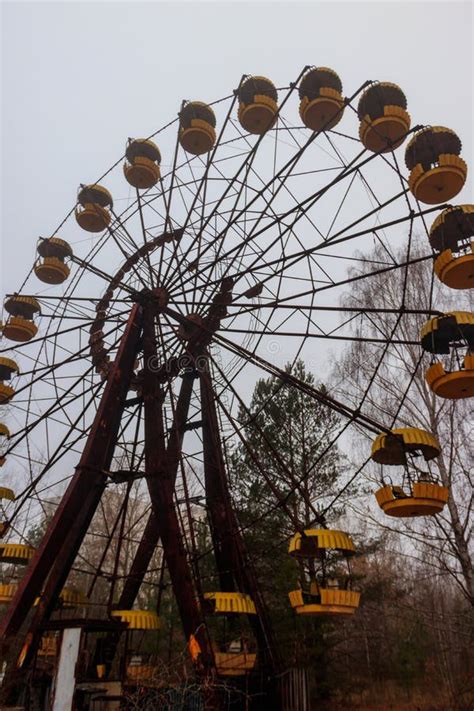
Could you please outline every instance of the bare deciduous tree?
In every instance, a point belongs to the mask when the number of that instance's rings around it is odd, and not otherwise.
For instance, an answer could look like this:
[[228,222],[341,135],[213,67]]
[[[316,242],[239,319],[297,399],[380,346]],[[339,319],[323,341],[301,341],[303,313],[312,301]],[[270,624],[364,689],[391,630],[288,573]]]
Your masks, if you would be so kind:
[[[385,516],[382,524],[399,532],[416,545],[421,558],[435,558],[437,565],[453,578],[467,599],[474,605],[474,571],[470,548],[472,540],[473,468],[474,440],[472,436],[472,399],[448,400],[437,397],[429,388],[423,376],[430,360],[418,344],[391,344],[377,369],[385,344],[363,340],[369,338],[417,342],[421,327],[428,317],[422,314],[406,313],[363,314],[355,322],[356,335],[361,338],[350,346],[337,370],[336,387],[343,396],[358,404],[370,378],[374,380],[364,403],[364,410],[389,427],[418,427],[434,434],[441,444],[441,454],[434,462],[433,472],[450,491],[448,504],[442,514],[415,521],[404,519],[398,526]],[[433,273],[430,260],[410,265],[410,278],[406,280],[403,268],[354,282],[346,298],[347,306],[398,310],[401,304],[407,309],[421,309],[429,307],[444,312],[456,310],[472,310],[472,296],[469,292],[452,290],[439,283]],[[387,253],[377,246],[366,258],[368,264],[388,262]],[[406,260],[406,252],[394,255],[399,262]],[[420,257],[422,252],[412,248],[411,257]],[[366,441],[364,445],[366,454],[370,453],[370,444]],[[401,393],[406,393],[403,404],[399,407]],[[459,367],[453,359],[453,369]]]

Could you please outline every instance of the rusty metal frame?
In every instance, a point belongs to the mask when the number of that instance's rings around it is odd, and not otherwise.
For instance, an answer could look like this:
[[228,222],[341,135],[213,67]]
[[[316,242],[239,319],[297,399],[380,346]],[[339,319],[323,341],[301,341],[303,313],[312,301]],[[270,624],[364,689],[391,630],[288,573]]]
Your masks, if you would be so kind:
[[266,672],[274,677],[278,672],[280,663],[272,628],[264,599],[260,591],[259,586],[246,550],[240,527],[232,505],[221,440],[216,405],[216,400],[211,377],[208,352],[204,351],[199,358],[199,373],[201,393],[201,401],[206,499],[216,560],[222,591],[232,591],[237,589],[250,595],[256,606],[257,615],[249,615],[249,620],[256,638],[259,650],[259,657]]
[[156,360],[155,310],[151,302],[144,307],[143,338],[143,351],[144,367],[143,388],[145,427],[145,463],[146,479],[152,504],[152,508],[162,545],[168,571],[170,576],[186,639],[190,640],[192,636],[196,639],[201,650],[198,662],[203,667],[202,671],[206,674],[214,668],[214,659],[202,613],[199,605],[175,506],[174,497],[176,474],[180,458],[183,427],[187,417],[192,387],[192,380],[184,379],[182,387],[189,396],[186,400],[182,398],[180,411],[177,415],[175,436],[171,435],[169,452],[166,451],[162,407],[164,394],[153,365]]
[[[13,643],[23,642],[27,636],[32,639],[53,609],[97,507],[107,482],[106,472],[110,467],[138,347],[141,327],[142,309],[137,303],[132,309],[113,364],[81,458],[74,475],[36,552],[0,625],[0,638],[4,655]],[[41,595],[32,619],[26,624],[37,595]]]

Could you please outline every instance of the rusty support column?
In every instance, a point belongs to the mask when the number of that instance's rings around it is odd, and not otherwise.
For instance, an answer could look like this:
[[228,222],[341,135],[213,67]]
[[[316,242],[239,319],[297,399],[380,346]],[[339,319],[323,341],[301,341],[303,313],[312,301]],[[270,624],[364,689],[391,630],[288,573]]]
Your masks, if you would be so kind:
[[[242,589],[242,583],[239,573],[241,566],[241,561],[232,538],[232,523],[225,490],[226,482],[225,464],[222,453],[216,413],[210,400],[213,396],[209,389],[208,379],[201,374],[200,380],[201,394],[203,449],[205,495],[214,552],[221,590],[225,592],[233,592],[238,588]],[[200,365],[205,361],[201,356]]]
[[[121,595],[117,604],[117,609],[127,609],[131,608],[137,596],[150,562],[159,540],[158,526],[153,512],[151,512],[135,555]],[[182,444],[184,433],[184,427],[187,417],[193,386],[194,374],[190,372],[184,373],[174,416],[166,453],[167,466],[172,476],[174,486],[180,461]]]
[[[58,597],[99,502],[107,481],[105,473],[110,467],[120,426],[122,414],[137,352],[141,326],[141,308],[134,304],[113,364],[81,458],[74,475],[61,501],[41,543],[32,560],[12,602],[0,626],[0,637],[5,650],[14,639],[24,638],[27,632],[34,633],[47,617]],[[32,622],[26,631],[21,629],[37,597],[41,597]]]
[[[203,428],[203,439],[206,497],[211,523],[211,528],[221,584],[227,586],[231,585],[233,579],[241,591],[250,595],[256,605],[257,615],[248,615],[258,643],[260,657],[270,673],[275,673],[278,667],[278,655],[265,603],[246,552],[240,528],[231,502],[220,434],[214,393],[209,368],[209,363],[202,353],[199,360],[200,364],[199,373],[201,389],[201,401]],[[230,587],[223,587],[224,592]]]
[[187,415],[187,407],[183,408],[181,425],[176,431],[176,436],[171,435],[170,448],[174,440],[176,448],[167,458],[165,449],[162,404],[163,393],[152,365],[156,359],[155,312],[152,303],[145,306],[143,339],[144,373],[143,391],[145,420],[145,466],[147,483],[167,566],[169,572],[185,635],[188,641],[192,635],[196,638],[201,650],[200,660],[206,673],[213,668],[213,658],[203,618],[200,611],[177,514],[174,501],[176,469],[170,466],[170,461],[179,461],[181,451],[176,446],[180,442],[182,427]]
[[[147,571],[160,538],[159,529],[156,517],[152,509],[149,516],[139,544],[137,548],[121,594],[117,603],[114,607],[118,609],[131,609],[137,597]],[[179,464],[186,420],[193,388],[194,372],[186,372],[184,375],[177,402],[166,453],[167,465],[171,474],[174,487]],[[100,646],[96,648],[94,664],[105,663],[107,668],[107,674],[110,672],[120,638],[121,633],[110,631]]]

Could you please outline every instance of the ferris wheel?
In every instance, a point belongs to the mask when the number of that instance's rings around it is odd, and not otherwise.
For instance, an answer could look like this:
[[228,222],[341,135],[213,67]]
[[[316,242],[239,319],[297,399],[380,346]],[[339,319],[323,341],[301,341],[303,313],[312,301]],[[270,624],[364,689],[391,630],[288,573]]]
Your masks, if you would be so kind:
[[[72,591],[67,581],[105,491],[114,491],[120,503],[106,533],[97,539],[98,559],[103,566],[114,538],[123,536],[127,506],[137,495],[146,501],[147,522],[119,585],[119,545],[107,575],[107,593],[95,602],[94,616],[119,620],[130,629],[158,629],[158,617],[133,609],[159,543],[162,548],[190,655],[199,673],[238,677],[258,673],[276,676],[281,665],[266,605],[235,509],[227,455],[234,444],[244,446],[294,531],[287,552],[298,561],[306,582],[288,594],[296,615],[351,615],[359,606],[360,592],[346,583],[329,582],[328,569],[333,558],[349,562],[355,546],[347,532],[329,530],[315,507],[313,528],[302,528],[280,490],[267,475],[265,462],[246,440],[238,417],[257,378],[271,376],[336,412],[342,420],[333,447],[349,426],[364,428],[374,440],[372,459],[386,467],[402,467],[407,476],[383,482],[376,499],[385,513],[394,516],[432,515],[442,510],[449,493],[444,485],[416,478],[409,466],[412,454],[434,459],[442,446],[429,432],[374,420],[365,407],[375,375],[394,344],[403,344],[398,328],[415,314],[427,316],[425,328],[411,340],[433,356],[425,378],[438,397],[462,398],[474,395],[474,316],[467,312],[440,313],[430,301],[407,310],[403,292],[393,308],[394,328],[372,340],[381,346],[362,395],[355,406],[299,379],[291,368],[301,357],[320,373],[324,354],[354,340],[354,324],[377,317],[380,309],[343,306],[349,284],[395,270],[409,284],[415,237],[425,234],[425,260],[433,259],[436,276],[453,290],[473,287],[474,207],[449,203],[463,188],[467,173],[458,136],[445,127],[412,125],[402,89],[389,82],[366,82],[345,96],[340,78],[329,68],[306,67],[289,86],[277,88],[267,77],[243,76],[235,92],[215,102],[183,101],[177,118],[146,138],[128,138],[123,156],[97,180],[79,185],[75,206],[49,235],[38,239],[33,264],[17,292],[5,296],[0,359],[0,435],[4,441],[1,459],[3,482],[14,478],[14,489],[3,485],[0,560],[13,574],[1,581],[0,602],[8,606],[1,623],[6,649],[19,639],[26,642],[19,667],[26,668],[40,645],[45,622],[53,616],[58,602],[85,609],[100,575],[87,591]],[[213,542],[206,554],[214,560],[218,574],[210,590],[192,561],[192,495],[202,500]],[[211,619],[219,616],[245,619],[254,640],[253,648],[216,646]],[[282,460],[292,495],[300,496],[305,477]],[[381,264],[368,263],[363,254],[376,242],[387,256]],[[28,532],[49,518],[42,539],[33,546]],[[397,259],[395,247],[404,247],[405,259]],[[359,276],[348,276],[352,267],[360,267]],[[405,166],[399,148],[405,143]]]

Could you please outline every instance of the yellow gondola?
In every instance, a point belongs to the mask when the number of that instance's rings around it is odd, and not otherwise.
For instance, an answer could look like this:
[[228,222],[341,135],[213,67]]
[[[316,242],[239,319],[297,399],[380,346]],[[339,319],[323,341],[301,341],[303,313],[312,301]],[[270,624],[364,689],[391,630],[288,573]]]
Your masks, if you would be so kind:
[[38,302],[35,298],[18,295],[14,295],[6,299],[4,303],[5,310],[9,313],[9,317],[3,327],[3,335],[7,338],[16,342],[26,342],[32,339],[37,334],[38,328],[34,321],[35,315],[41,313],[41,309]]
[[431,390],[440,397],[448,399],[462,399],[474,396],[474,356],[472,352],[474,348],[474,313],[455,311],[431,319],[423,325],[420,336],[423,349],[433,354],[449,354],[452,348],[467,347],[467,352],[463,359],[462,366],[459,370],[449,371],[441,361],[435,359],[425,373],[425,378]]
[[42,239],[38,242],[37,251],[39,256],[34,266],[34,270],[37,277],[44,283],[57,285],[62,283],[69,277],[70,269],[65,260],[72,258],[73,252],[69,244],[58,237],[51,237],[47,239]]
[[435,261],[434,266],[434,270],[437,277],[445,284],[449,287],[455,289],[465,289],[474,288],[474,242],[471,243],[465,253],[456,255],[449,249],[442,252]]
[[238,92],[239,103],[238,114],[238,119],[242,127],[251,134],[262,135],[275,124],[278,108],[277,102],[278,98],[277,90],[274,85],[269,79],[259,76],[250,76],[241,83]]
[[385,153],[393,150],[402,144],[410,127],[411,119],[406,110],[407,106],[406,97],[398,85],[387,82],[375,82],[361,96],[358,106],[358,116],[360,121],[359,134],[361,142],[369,151]]
[[[324,529],[307,529],[297,533],[290,540],[288,552],[293,557],[299,558],[302,566],[304,558],[311,560],[309,585],[289,592],[290,603],[297,614],[320,616],[353,614],[360,604],[360,593],[350,589],[351,576],[348,560],[355,552],[355,546],[350,536],[344,531]],[[331,575],[327,567],[328,556],[332,557],[335,561],[346,561],[348,568],[348,574],[343,576],[343,581],[337,566]],[[320,559],[319,569],[315,570],[318,566],[317,559]]]
[[[148,633],[161,629],[161,621],[156,612],[145,610],[115,610],[111,612],[111,617],[128,625],[124,651],[123,664],[125,668],[127,682],[131,684],[139,684],[144,686],[151,685],[154,679],[158,679],[160,668],[150,653],[141,654],[135,646],[137,639],[143,640]],[[100,679],[105,673],[107,665],[100,662],[97,666],[97,674]],[[140,631],[139,637],[135,638],[134,631]]]
[[[435,482],[418,476],[418,480],[412,483],[408,492],[400,485],[384,484],[375,494],[377,502],[386,515],[396,517],[408,517],[438,514],[444,507],[449,497],[449,489]],[[381,433],[374,441],[372,447],[371,458],[379,464],[391,466],[407,466],[408,456],[422,456],[426,462],[438,457],[441,451],[438,440],[430,433],[418,428],[397,428],[388,433]]]
[[0,404],[5,404],[11,400],[15,393],[15,389],[4,382],[5,380],[9,381],[15,373],[19,374],[19,369],[15,361],[8,358],[0,357]]
[[344,113],[344,99],[342,95],[342,84],[338,75],[331,69],[324,67],[313,67],[306,72],[302,78],[299,88],[299,95],[300,101],[299,110],[300,116],[304,124],[313,131],[329,130],[338,124]]
[[414,135],[406,148],[405,159],[407,167],[410,171],[408,182],[410,190],[417,199],[426,204],[436,204],[449,201],[459,193],[465,182],[467,175],[467,165],[460,156],[462,144],[455,132],[445,127],[436,126],[423,128]]
[[[252,671],[256,665],[257,655],[248,650],[247,643],[244,638],[240,637],[226,644],[218,644],[213,642],[213,652],[217,673],[221,676],[242,676]],[[219,616],[256,615],[257,613],[254,601],[248,594],[237,592],[205,592],[202,606],[204,613]]]
[[126,149],[126,161],[123,167],[124,175],[129,184],[138,189],[147,189],[153,187],[158,181],[160,177],[160,171],[161,155],[159,149],[153,141],[146,139],[130,139]]
[[216,122],[215,114],[210,106],[202,102],[196,101],[186,103],[179,113],[179,121],[180,125],[179,134],[179,142],[185,151],[194,155],[199,155],[207,153],[211,150],[216,140],[216,134],[215,130]]
[[90,185],[81,185],[78,194],[77,200],[78,204],[76,208],[75,215],[77,221],[81,228],[87,231],[95,233],[100,232],[107,228],[111,221],[111,215],[110,210],[113,206],[113,201],[110,193],[105,187],[96,184]]
[[468,289],[474,287],[474,229],[474,205],[460,205],[448,208],[441,213],[432,224],[429,235],[430,245],[439,253],[434,264],[434,270],[439,279],[450,288],[457,289]]

